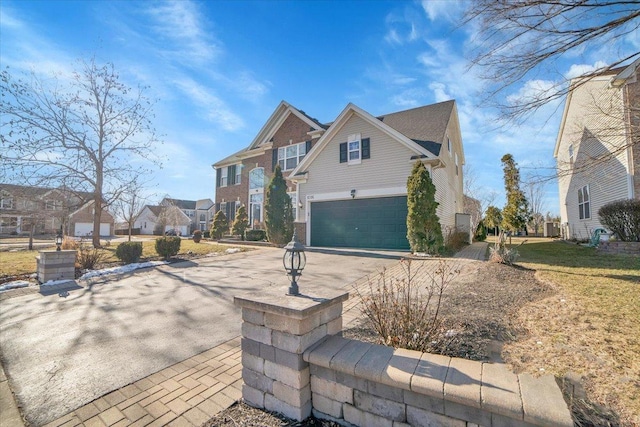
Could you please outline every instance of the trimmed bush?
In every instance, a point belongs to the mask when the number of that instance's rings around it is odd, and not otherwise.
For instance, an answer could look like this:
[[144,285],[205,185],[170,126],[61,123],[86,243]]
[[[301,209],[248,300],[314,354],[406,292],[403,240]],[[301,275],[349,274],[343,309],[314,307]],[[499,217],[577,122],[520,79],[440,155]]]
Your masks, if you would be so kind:
[[168,260],[179,253],[181,242],[181,238],[177,236],[166,236],[156,239],[155,246],[156,252],[166,260]]
[[235,219],[232,225],[231,231],[233,235],[237,235],[241,237],[241,240],[245,240],[245,232],[249,226],[248,217],[246,209],[244,205],[243,205],[237,210]]
[[195,243],[199,243],[201,241],[203,232],[199,230],[195,230],[193,233],[193,240]]
[[621,241],[640,242],[640,200],[631,199],[620,200],[609,203],[601,207],[598,212],[600,222],[612,231]]
[[407,223],[407,238],[413,253],[421,252],[425,252],[429,254],[436,254],[442,246],[443,239],[441,226],[436,211],[438,204],[435,200],[435,195],[436,189],[427,170],[422,162],[419,159],[415,164],[411,173],[407,181],[407,204],[408,208]]
[[253,229],[255,230],[247,230],[245,233],[246,237],[245,235],[247,241],[262,241],[266,239],[266,234],[265,230],[257,229]]
[[478,224],[473,240],[478,242],[482,242],[486,240],[487,236],[487,230],[482,221]]
[[140,259],[143,250],[143,246],[141,242],[124,242],[119,244],[116,250],[115,254],[117,258],[126,264],[136,263]]
[[228,220],[224,212],[220,210],[220,211],[216,212],[210,232],[210,234],[213,238],[218,240],[222,238],[224,234],[229,231],[229,225]]

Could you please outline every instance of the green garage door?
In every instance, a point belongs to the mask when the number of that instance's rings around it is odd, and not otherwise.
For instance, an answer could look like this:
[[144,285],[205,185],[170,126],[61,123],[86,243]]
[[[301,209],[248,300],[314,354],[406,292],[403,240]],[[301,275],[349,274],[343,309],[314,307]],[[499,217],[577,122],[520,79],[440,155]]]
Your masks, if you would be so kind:
[[406,237],[407,197],[403,196],[393,197],[317,202],[311,202],[311,245],[321,247],[341,247],[409,250],[409,244]]

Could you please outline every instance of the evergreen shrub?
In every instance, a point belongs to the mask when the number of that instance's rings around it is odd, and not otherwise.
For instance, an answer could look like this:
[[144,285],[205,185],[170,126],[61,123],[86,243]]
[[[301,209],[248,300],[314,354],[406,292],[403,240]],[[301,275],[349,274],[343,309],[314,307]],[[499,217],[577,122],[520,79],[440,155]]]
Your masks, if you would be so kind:
[[168,260],[179,253],[181,242],[181,238],[178,236],[165,236],[157,239],[156,238],[155,247],[156,252],[166,260]]
[[118,259],[126,264],[130,264],[139,261],[143,250],[143,246],[141,242],[124,242],[119,244],[116,250],[115,254]]

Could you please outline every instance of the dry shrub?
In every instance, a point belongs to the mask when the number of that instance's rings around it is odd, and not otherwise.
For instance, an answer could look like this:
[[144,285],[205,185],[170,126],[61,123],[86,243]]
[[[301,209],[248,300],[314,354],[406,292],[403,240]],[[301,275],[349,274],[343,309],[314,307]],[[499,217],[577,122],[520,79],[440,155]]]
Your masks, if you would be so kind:
[[448,229],[445,238],[445,247],[454,253],[459,251],[464,247],[469,245],[469,233],[464,232],[459,230],[456,226]]
[[[490,252],[489,261],[494,263],[498,263],[510,265],[514,264],[519,255],[518,251],[515,249],[506,247],[506,234],[501,231],[493,247],[490,247]],[[523,241],[521,244],[525,243]]]
[[85,270],[91,270],[95,268],[97,264],[101,262],[104,258],[104,252],[87,244],[80,243],[78,249],[76,260],[76,267]]
[[61,249],[66,250],[77,250],[79,247],[79,242],[73,238],[69,236],[64,236],[61,247]]
[[376,280],[369,279],[365,290],[355,289],[356,294],[360,300],[362,312],[370,321],[383,344],[395,347],[428,352],[443,348],[450,339],[443,329],[442,322],[439,316],[444,293],[449,284],[459,273],[459,269],[453,267],[444,260],[440,260],[434,273],[426,272],[425,281],[415,279],[420,268],[412,272],[410,260],[402,260],[400,264],[403,268],[404,278],[398,279],[387,277],[385,269]]

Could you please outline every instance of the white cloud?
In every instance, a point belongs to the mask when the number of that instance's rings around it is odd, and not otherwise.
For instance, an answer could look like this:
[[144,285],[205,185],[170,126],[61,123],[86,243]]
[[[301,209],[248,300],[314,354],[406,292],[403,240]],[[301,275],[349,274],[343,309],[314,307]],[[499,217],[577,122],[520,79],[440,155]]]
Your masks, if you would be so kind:
[[436,102],[441,102],[449,100],[453,98],[453,97],[449,95],[446,91],[446,87],[443,83],[435,82],[434,82],[429,85],[429,88],[433,91]]
[[210,29],[206,28],[203,16],[200,12],[196,3],[184,0],[179,1],[175,0],[150,8],[145,12],[154,20],[152,27],[159,39],[172,42],[168,44],[164,44],[167,54],[172,57],[191,62],[201,63],[216,60],[223,50],[222,43],[210,34]]
[[566,79],[570,79],[581,76],[588,73],[592,72],[607,65],[604,61],[597,61],[594,65],[584,64],[572,64],[569,70],[564,76]]
[[421,5],[429,20],[433,22],[442,19],[453,22],[459,17],[466,7],[463,1],[457,0],[422,0]]
[[243,120],[229,109],[225,102],[203,86],[188,78],[175,81],[176,86],[185,94],[202,110],[204,118],[219,125],[226,131],[234,131],[238,130],[244,126]]

